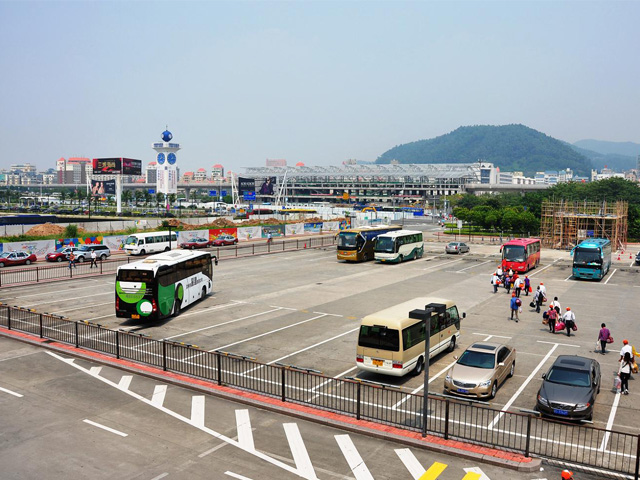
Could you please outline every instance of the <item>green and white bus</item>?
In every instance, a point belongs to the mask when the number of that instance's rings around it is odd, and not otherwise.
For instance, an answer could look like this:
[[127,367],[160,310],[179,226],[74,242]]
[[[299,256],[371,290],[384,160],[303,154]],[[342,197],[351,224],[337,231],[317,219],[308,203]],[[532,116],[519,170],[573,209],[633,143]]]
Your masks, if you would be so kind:
[[123,318],[155,320],[178,314],[185,307],[204,297],[212,291],[213,277],[213,262],[217,263],[217,258],[209,253],[180,250],[173,250],[147,257],[147,258],[118,267],[116,275],[115,294],[115,308],[117,317]]
[[419,258],[423,257],[424,249],[423,235],[421,231],[403,230],[398,230],[379,235],[376,238],[374,242],[374,256],[375,260],[385,263],[400,263],[404,260]]

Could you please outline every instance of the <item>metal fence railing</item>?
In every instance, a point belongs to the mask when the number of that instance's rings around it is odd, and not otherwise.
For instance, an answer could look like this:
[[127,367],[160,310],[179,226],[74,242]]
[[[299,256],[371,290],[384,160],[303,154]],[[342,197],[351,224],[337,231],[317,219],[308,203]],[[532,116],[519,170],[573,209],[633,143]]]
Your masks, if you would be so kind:
[[[163,340],[155,340],[140,334],[111,330],[89,322],[76,322],[52,315],[0,304],[0,326],[102,353],[228,386],[251,391],[279,399],[283,402],[293,402],[415,431],[422,431],[424,397],[387,385],[367,383],[353,379],[334,378],[284,365],[268,365],[246,357],[219,351],[209,352],[190,345]],[[529,414],[504,411],[442,396],[428,395],[426,432],[449,439],[457,439],[574,464],[582,465],[614,474],[630,475],[637,480],[640,467],[640,435],[631,431],[625,432],[554,421]]]
[[[107,260],[97,262],[98,268],[91,268],[90,262],[76,262],[75,267],[70,269],[67,261],[44,266],[39,266],[27,268],[0,268],[0,287],[6,286],[57,280],[65,280],[80,276],[89,276],[115,273],[119,266],[137,260],[138,257],[128,257],[116,258],[112,257]],[[212,248],[208,250],[219,259],[227,259],[245,256],[257,255],[322,247],[335,245],[335,235],[323,235],[304,238],[275,240],[269,244],[265,242],[255,242],[230,246]]]

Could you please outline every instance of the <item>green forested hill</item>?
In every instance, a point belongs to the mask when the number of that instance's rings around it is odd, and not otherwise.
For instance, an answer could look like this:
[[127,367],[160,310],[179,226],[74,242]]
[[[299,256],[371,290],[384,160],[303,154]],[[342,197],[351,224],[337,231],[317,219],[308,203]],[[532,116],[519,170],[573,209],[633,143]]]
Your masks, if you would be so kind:
[[523,125],[517,125],[491,126],[473,126],[461,127],[448,134],[431,139],[418,141],[394,147],[381,155],[375,162],[381,164],[389,163],[394,159],[401,163],[472,163],[481,160],[492,163],[504,171],[522,171],[530,177],[537,171],[557,170],[571,168],[578,176],[589,176],[592,162],[563,142]]

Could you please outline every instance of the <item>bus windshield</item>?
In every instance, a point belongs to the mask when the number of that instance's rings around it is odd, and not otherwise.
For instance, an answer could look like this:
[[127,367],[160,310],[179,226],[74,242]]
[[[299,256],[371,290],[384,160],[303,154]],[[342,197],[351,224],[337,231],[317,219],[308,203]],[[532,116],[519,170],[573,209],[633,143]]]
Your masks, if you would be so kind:
[[372,326],[362,325],[361,328],[358,342],[359,346],[392,351],[399,351],[399,331],[382,326]]
[[510,245],[505,245],[503,248],[503,259],[508,261],[515,262],[525,262],[525,250],[524,246]]
[[147,283],[153,280],[154,276],[153,272],[148,270],[144,270],[132,269],[130,270],[122,269],[118,271],[117,278],[118,281],[131,282],[143,282]]
[[599,250],[595,249],[585,249],[577,248],[574,253],[574,264],[579,264],[583,265],[592,264],[602,264],[602,259]]
[[337,243],[337,247],[343,249],[356,249],[356,244],[357,238],[359,234],[354,232],[341,232],[338,236]]
[[374,252],[395,253],[395,242],[393,238],[385,237],[379,236],[381,237],[377,237],[377,241],[374,248]]
[[134,246],[138,244],[138,238],[135,236],[130,236],[124,241],[125,245],[134,245]]

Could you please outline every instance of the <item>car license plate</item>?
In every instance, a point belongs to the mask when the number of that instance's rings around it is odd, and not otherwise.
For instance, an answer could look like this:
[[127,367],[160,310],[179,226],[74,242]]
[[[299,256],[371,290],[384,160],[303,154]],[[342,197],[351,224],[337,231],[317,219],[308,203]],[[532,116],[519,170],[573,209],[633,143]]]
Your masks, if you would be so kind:
[[383,361],[381,360],[376,359],[372,359],[372,360],[373,365],[380,367],[384,366],[383,365]]
[[133,319],[140,319],[140,315],[138,314],[132,314],[131,317]]
[[457,392],[466,394],[470,392],[467,391],[469,390],[463,389],[458,388],[457,391]]
[[558,409],[554,409],[554,414],[559,415],[567,416],[569,412],[566,410]]

